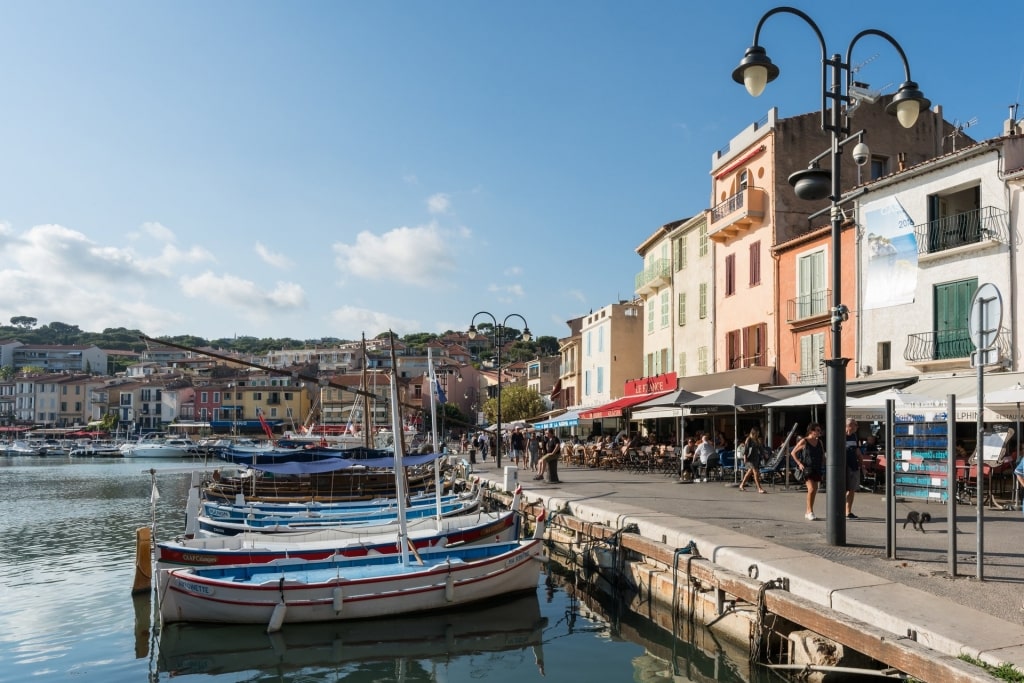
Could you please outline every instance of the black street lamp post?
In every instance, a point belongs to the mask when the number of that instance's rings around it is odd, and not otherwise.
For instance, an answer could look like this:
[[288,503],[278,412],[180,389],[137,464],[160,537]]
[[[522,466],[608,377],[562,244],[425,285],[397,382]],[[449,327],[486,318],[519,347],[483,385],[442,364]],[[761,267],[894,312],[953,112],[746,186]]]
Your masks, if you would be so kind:
[[[870,159],[870,152],[862,141],[863,131],[849,136],[848,105],[856,105],[862,95],[858,89],[852,90],[851,54],[856,42],[868,35],[878,36],[889,42],[897,51],[903,62],[905,79],[885,111],[896,116],[903,128],[912,128],[920,113],[931,105],[910,76],[909,64],[902,48],[889,34],[874,28],[860,31],[849,43],[844,62],[837,53],[828,58],[824,38],[819,28],[807,14],[792,7],[777,7],[764,14],[756,26],[753,45],[747,49],[742,62],[732,73],[733,81],[744,84],[751,96],[758,97],[767,84],[779,76],[779,68],[773,64],[759,43],[761,29],[768,18],[779,13],[793,14],[801,18],[814,30],[821,48],[822,74],[821,78],[822,98],[821,125],[831,136],[831,149],[811,161],[809,168],[792,174],[788,179],[798,197],[807,200],[831,199],[831,284],[834,305],[830,312],[832,358],[826,359],[827,375],[826,450],[829,457],[826,480],[826,534],[829,545],[840,546],[846,544],[845,494],[846,490],[845,435],[846,369],[850,359],[841,356],[841,323],[848,319],[849,308],[841,303],[841,226],[843,221],[840,170],[843,146],[855,138],[859,141],[853,150],[854,160],[861,166]],[[830,154],[831,170],[819,169],[817,161]],[[831,69],[831,86],[825,81]]]
[[473,316],[468,332],[470,339],[475,338],[477,331],[475,324],[476,319],[482,315],[489,317],[492,321],[493,341],[495,347],[497,376],[496,419],[496,438],[495,457],[496,465],[500,471],[501,465],[502,434],[501,429],[502,420],[501,399],[502,378],[501,357],[501,348],[505,340],[505,335],[508,321],[512,318],[517,318],[523,321],[523,330],[520,337],[525,341],[529,341],[531,336],[526,319],[520,314],[514,313],[507,315],[500,324],[494,315],[486,311],[480,311]]

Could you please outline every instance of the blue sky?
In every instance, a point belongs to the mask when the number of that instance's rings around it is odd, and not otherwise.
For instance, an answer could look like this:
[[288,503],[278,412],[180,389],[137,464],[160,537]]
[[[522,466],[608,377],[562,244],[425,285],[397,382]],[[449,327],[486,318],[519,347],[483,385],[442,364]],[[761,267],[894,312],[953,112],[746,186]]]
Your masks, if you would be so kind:
[[[783,74],[756,100],[730,78],[769,3],[553,1],[381,1],[57,2],[0,2],[0,320],[26,315],[96,331],[123,326],[153,334],[319,338],[466,329],[475,311],[524,315],[536,335],[565,336],[566,320],[633,294],[633,277],[643,266],[634,248],[662,224],[693,215],[709,204],[711,155],[740,130],[776,105],[783,117],[819,110],[821,54],[813,32],[795,16],[777,15],[767,22],[760,41]],[[802,4],[825,35],[828,52],[845,54],[850,40],[863,28],[885,29],[902,44],[920,88],[951,120],[978,122],[967,131],[979,140],[1000,134],[1011,103],[1020,102],[1024,59],[1016,48],[1018,22],[1001,2],[951,6],[870,2]],[[865,38],[854,49],[859,78],[891,94],[904,78],[898,54],[882,39]]]

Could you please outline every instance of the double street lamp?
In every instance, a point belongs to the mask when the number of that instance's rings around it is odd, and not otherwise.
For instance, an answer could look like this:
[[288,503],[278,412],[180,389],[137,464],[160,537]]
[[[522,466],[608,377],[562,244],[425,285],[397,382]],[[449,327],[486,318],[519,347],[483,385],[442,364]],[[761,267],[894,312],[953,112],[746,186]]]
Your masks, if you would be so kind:
[[[826,480],[826,500],[827,542],[831,545],[846,545],[845,504],[846,480],[845,437],[846,367],[850,359],[841,357],[841,323],[848,319],[849,308],[839,302],[841,293],[841,226],[842,222],[840,169],[844,143],[859,140],[853,151],[855,161],[861,165],[870,159],[870,152],[862,141],[863,131],[850,136],[848,116],[861,99],[872,96],[852,81],[851,56],[855,44],[864,36],[875,35],[887,40],[898,52],[905,70],[905,79],[886,109],[887,113],[895,115],[902,127],[911,128],[915,124],[921,111],[928,109],[930,103],[911,79],[909,65],[903,49],[888,33],[875,29],[863,30],[850,41],[844,61],[837,53],[828,58],[823,34],[808,14],[791,7],[777,7],[764,14],[756,26],[753,45],[747,49],[741,63],[732,73],[733,80],[744,85],[752,96],[759,97],[767,84],[778,77],[779,69],[768,57],[764,48],[759,45],[760,32],[767,19],[775,14],[784,13],[799,16],[814,30],[820,44],[822,69],[821,81],[822,95],[821,128],[831,134],[831,149],[811,161],[809,168],[792,174],[788,179],[798,197],[805,200],[831,199],[831,283],[834,305],[830,312],[832,358],[826,360],[827,374],[826,451],[829,457]],[[831,170],[819,169],[818,161],[830,154]],[[826,83],[831,70],[831,84]]]
[[501,466],[502,438],[501,426],[502,422],[501,396],[502,382],[501,349],[506,340],[507,324],[511,318],[517,318],[523,322],[523,329],[520,338],[525,341],[529,341],[531,336],[526,319],[521,315],[516,313],[508,314],[500,324],[492,313],[485,311],[474,314],[467,334],[471,340],[479,333],[475,325],[477,318],[482,315],[491,318],[493,334],[493,342],[495,349],[495,364],[497,372],[496,421],[496,440],[495,457],[496,465],[500,471]]

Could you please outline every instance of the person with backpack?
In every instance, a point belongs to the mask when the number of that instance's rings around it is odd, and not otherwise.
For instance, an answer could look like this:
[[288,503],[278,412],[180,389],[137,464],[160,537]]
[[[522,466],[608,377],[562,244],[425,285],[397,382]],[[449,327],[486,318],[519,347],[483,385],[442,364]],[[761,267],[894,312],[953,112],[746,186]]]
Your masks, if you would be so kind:
[[863,464],[863,452],[859,445],[857,432],[858,424],[854,418],[848,418],[846,422],[846,495],[845,500],[846,518],[851,519],[858,519],[857,515],[853,513],[852,508],[855,494],[859,489],[862,480]]
[[762,485],[760,477],[760,469],[762,465],[763,445],[759,428],[755,425],[750,431],[747,437],[742,444],[744,461],[746,470],[737,490],[744,492],[748,479],[752,476],[759,494],[765,494],[766,492]]

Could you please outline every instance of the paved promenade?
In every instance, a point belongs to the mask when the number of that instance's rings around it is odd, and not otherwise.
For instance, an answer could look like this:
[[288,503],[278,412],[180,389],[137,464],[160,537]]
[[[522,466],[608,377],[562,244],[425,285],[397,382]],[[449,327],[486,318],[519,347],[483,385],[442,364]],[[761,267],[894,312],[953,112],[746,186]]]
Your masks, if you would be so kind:
[[[897,502],[896,560],[885,557],[885,496],[881,493],[858,492],[853,510],[860,518],[847,520],[847,546],[837,547],[826,544],[825,493],[820,491],[814,508],[819,521],[805,521],[805,492],[794,487],[767,486],[764,496],[749,485],[745,493],[721,482],[681,484],[659,473],[641,474],[559,465],[560,484],[533,481],[531,472],[520,471],[520,481],[529,500],[543,500],[554,510],[568,504],[615,525],[638,523],[642,533],[660,541],[668,529],[669,544],[685,545],[690,538],[696,540],[701,555],[744,575],[751,562],[758,562],[762,579],[789,575],[793,592],[903,636],[909,628],[919,632],[919,641],[949,654],[967,653],[993,663],[1010,662],[1024,672],[1024,517],[1020,511],[985,509],[983,581],[975,579],[977,542],[975,506],[958,506],[957,535],[958,570],[955,578],[948,575],[947,505]],[[925,533],[902,528],[902,520],[910,509],[930,512],[932,519]],[[504,477],[490,458],[473,466],[474,473],[501,487]]]

